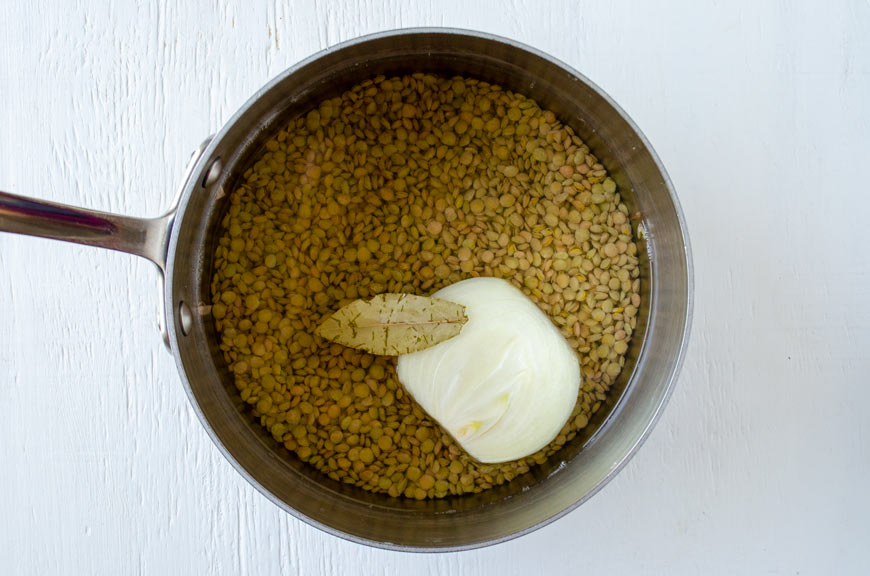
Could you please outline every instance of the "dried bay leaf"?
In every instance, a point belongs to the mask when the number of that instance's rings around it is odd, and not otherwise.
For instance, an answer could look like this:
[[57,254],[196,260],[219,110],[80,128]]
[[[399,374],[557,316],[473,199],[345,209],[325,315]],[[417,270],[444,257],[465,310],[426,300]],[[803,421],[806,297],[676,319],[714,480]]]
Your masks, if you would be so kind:
[[378,295],[369,300],[357,300],[345,306],[324,320],[315,332],[320,336],[343,345],[381,355],[401,355],[425,349],[458,335],[466,321],[465,306],[441,299],[409,294],[388,294]]

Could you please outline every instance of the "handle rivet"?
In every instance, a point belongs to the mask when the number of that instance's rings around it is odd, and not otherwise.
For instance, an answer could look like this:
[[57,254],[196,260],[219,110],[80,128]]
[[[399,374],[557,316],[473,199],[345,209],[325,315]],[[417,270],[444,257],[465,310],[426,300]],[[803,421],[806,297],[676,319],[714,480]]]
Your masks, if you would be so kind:
[[180,301],[178,309],[178,322],[181,333],[185,336],[189,334],[193,321],[193,315],[190,307],[185,301]]
[[205,189],[215,183],[219,177],[223,167],[220,157],[216,157],[211,163],[209,167],[206,171],[202,183],[202,185]]

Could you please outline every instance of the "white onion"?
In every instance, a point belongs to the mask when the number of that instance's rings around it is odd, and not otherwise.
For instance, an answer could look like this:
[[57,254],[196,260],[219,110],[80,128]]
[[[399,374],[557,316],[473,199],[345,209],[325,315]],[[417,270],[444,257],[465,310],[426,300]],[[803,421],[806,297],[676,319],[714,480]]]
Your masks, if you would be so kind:
[[465,305],[468,320],[459,335],[425,350],[400,356],[398,360],[398,378],[417,402],[455,438],[469,454],[480,462],[491,463],[510,461],[532,454],[547,445],[559,432],[569,417],[575,404],[580,384],[580,368],[575,353],[546,315],[520,291],[504,280],[493,278],[472,278],[438,290],[434,296]]

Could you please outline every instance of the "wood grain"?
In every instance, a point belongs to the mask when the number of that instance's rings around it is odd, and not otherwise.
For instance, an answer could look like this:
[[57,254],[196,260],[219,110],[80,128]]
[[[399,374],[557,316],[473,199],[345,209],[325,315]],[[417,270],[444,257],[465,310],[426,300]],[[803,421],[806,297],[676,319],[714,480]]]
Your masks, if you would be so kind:
[[246,484],[213,447],[190,408],[157,330],[157,274],[149,264],[125,255],[0,234],[0,565],[4,574],[381,574],[455,575],[540,573],[683,574],[866,574],[870,565],[870,431],[865,414],[870,401],[870,257],[864,241],[870,202],[865,176],[870,153],[870,8],[868,1],[762,2],[461,1],[169,2],[38,2],[6,0],[0,4],[0,189],[139,217],[157,214],[167,205],[190,150],[270,78],[307,55],[360,34],[403,26],[440,25],[481,29],[524,41],[575,66],[609,92],[641,126],[667,165],[683,203],[694,247],[697,289],[693,338],[681,380],[659,426],[631,465],[589,503],[543,530],[504,545],[464,554],[430,555],[395,554],[350,544],[311,528],[281,512]]

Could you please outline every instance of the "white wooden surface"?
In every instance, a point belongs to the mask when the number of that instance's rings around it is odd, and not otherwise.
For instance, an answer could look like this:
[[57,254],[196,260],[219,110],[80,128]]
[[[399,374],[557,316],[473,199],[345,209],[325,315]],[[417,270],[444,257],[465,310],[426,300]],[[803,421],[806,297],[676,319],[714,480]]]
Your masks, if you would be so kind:
[[529,43],[575,66],[608,91],[637,121],[663,158],[682,200],[694,247],[697,292],[692,344],[678,387],[661,422],[636,459],[592,501],[551,526],[508,544],[468,553],[440,555],[399,554],[370,549],[329,537],[279,511],[246,484],[221,457],[194,417],[157,331],[157,277],[150,265],[126,255],[0,234],[0,565],[4,574],[600,574],[867,574],[870,570],[870,375],[870,251],[866,249],[870,139],[870,2],[694,2],[453,1],[177,2],[46,2],[0,1],[0,189],[132,215],[154,215],[167,205],[188,152],[267,80],[306,55],[361,34],[403,26],[442,25],[481,29]]

